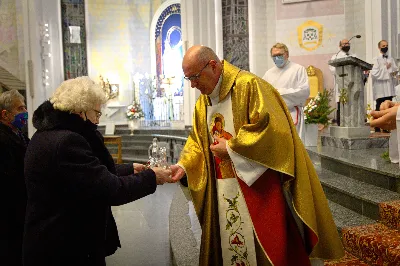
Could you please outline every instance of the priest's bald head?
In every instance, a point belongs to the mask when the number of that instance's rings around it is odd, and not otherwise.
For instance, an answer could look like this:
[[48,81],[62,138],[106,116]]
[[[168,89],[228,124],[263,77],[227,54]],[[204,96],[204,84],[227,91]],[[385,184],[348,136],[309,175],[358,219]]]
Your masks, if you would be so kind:
[[183,59],[182,66],[183,71],[186,79],[191,83],[191,88],[196,88],[203,94],[211,94],[216,85],[217,84],[223,68],[222,63],[218,57],[212,49],[208,47],[199,45],[195,45],[188,49]]

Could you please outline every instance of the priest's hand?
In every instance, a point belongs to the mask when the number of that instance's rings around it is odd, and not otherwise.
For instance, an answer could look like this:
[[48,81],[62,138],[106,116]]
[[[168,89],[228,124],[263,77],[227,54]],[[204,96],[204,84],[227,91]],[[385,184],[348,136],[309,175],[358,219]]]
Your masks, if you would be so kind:
[[393,106],[393,107],[380,111],[372,111],[371,114],[372,115],[374,119],[370,122],[370,126],[373,127],[378,127],[387,130],[391,130],[396,129],[396,121],[397,111],[399,107],[400,106]]
[[171,165],[170,168],[172,172],[172,174],[171,178],[172,182],[176,182],[180,180],[185,174],[185,172],[183,168],[176,164],[175,165]]
[[133,167],[134,171],[135,174],[140,172],[146,169],[146,166],[142,164],[137,163],[133,163]]
[[214,137],[215,142],[216,140],[216,144],[212,144],[210,145],[210,149],[214,156],[215,156],[221,159],[228,159],[230,158],[226,147],[226,139],[215,136]]

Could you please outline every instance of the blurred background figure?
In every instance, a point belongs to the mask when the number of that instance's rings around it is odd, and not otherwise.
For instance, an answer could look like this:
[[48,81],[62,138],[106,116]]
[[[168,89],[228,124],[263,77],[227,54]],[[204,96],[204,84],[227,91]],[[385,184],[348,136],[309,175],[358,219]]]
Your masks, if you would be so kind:
[[283,98],[290,112],[297,131],[304,144],[305,138],[305,122],[303,108],[307,99],[310,95],[310,91],[307,73],[304,67],[288,60],[289,56],[289,51],[286,45],[282,43],[276,43],[271,49],[270,54],[276,66],[273,67],[264,74],[263,79],[270,83],[280,94]]
[[[351,47],[349,42],[348,39],[344,39],[339,42],[339,52],[332,56],[331,60],[334,60],[347,57],[349,56],[356,57],[356,55],[354,54],[350,54],[350,51]],[[334,85],[335,99],[337,108],[336,113],[336,121],[338,126],[340,126],[340,110],[339,95],[340,95],[338,82],[336,80],[336,68],[332,66],[328,65],[331,72],[334,77]]]
[[[381,40],[378,44],[380,55],[373,59],[373,67],[370,73],[372,78],[373,94],[373,98],[376,102],[376,111],[380,111],[380,104],[387,100],[391,101],[394,96],[396,96],[393,77],[392,78],[392,73],[396,73],[398,69],[393,58],[388,54],[388,42],[385,40]],[[375,131],[380,133],[380,128],[376,126]]]
[[0,219],[0,260],[3,265],[22,265],[22,243],[26,204],[26,191],[24,179],[24,158],[27,145],[29,141],[28,137],[22,132],[22,128],[26,125],[28,116],[24,98],[17,90],[5,91],[0,96],[0,174],[2,182],[0,193],[1,198],[0,202],[3,215],[5,210],[4,218]]

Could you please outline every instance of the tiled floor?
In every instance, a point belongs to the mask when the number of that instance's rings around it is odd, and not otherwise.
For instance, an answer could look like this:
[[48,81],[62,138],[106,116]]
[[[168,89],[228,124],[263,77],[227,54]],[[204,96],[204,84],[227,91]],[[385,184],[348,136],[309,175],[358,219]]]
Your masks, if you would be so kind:
[[107,266],[113,266],[152,265],[157,266],[172,265],[171,260],[169,240],[169,211],[172,198],[178,186],[177,184],[166,184],[162,186],[159,186],[154,194],[128,204],[117,207],[113,207],[113,213],[117,223],[122,248],[117,250],[115,254],[107,258]]

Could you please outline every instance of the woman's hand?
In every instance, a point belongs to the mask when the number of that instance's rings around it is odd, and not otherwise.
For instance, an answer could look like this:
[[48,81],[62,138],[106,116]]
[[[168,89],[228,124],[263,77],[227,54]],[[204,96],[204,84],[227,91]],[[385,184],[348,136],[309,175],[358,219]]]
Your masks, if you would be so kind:
[[154,168],[150,168],[155,172],[156,176],[156,179],[157,185],[162,185],[167,182],[173,182],[171,178],[172,170],[168,168],[166,169],[162,167],[152,167]]
[[136,174],[146,169],[146,166],[142,164],[137,163],[133,163],[134,174]]

